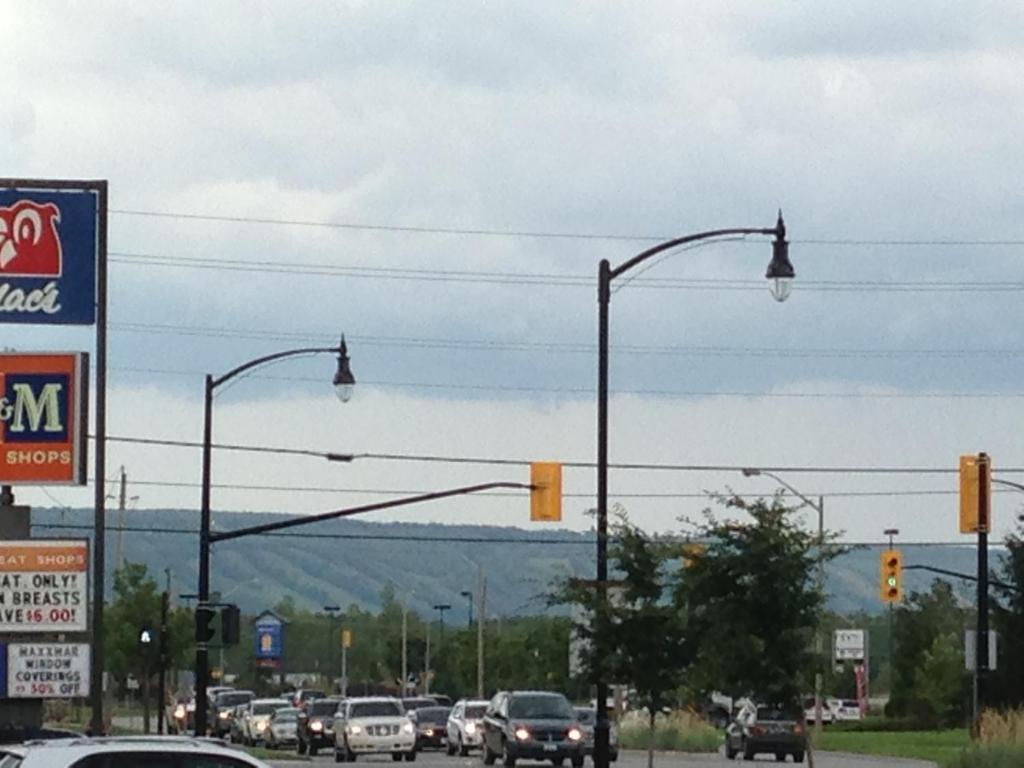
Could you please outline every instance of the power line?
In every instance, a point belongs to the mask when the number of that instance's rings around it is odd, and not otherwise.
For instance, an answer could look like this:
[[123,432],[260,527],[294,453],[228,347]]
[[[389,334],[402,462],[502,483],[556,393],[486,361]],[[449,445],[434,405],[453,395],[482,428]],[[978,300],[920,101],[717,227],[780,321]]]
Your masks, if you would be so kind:
[[[355,495],[403,496],[429,493],[429,489],[368,488],[232,483],[212,483],[211,487],[218,490]],[[825,496],[831,498],[879,498],[935,496],[951,496],[960,494],[958,490],[924,489],[917,490],[900,489],[894,490],[859,491],[821,491],[807,492],[806,496]],[[610,495],[616,498],[651,499],[707,499],[713,496],[711,492],[614,492]],[[132,485],[173,488],[201,488],[201,483],[190,481],[140,479],[133,478]],[[475,495],[475,498],[487,497],[502,498],[524,498],[529,496],[529,491],[487,491]],[[596,492],[564,492],[563,498],[593,498]],[[764,498],[768,493],[731,493],[728,495],[743,498]],[[997,489],[993,493],[1015,493],[1011,489]]]
[[[237,260],[211,257],[192,257],[116,252],[110,252],[110,262],[138,266],[225,271],[416,281],[476,283],[503,285],[595,288],[597,279],[591,276],[553,273],[490,272],[486,271],[357,266],[303,262]],[[836,292],[892,292],[935,293],[1024,292],[1024,282],[998,281],[863,281],[801,280],[801,290]],[[665,290],[717,290],[764,291],[764,281],[720,278],[685,278],[675,277],[647,278],[638,277],[629,282],[632,287]]]
[[[530,538],[487,536],[433,536],[390,534],[353,534],[331,533],[267,532],[252,535],[288,538],[311,539],[390,541],[417,542],[517,544],[521,545],[594,546],[594,539],[581,537],[576,539],[550,538]],[[107,531],[112,532],[122,531],[135,533],[198,536],[198,529],[164,527],[108,526]],[[900,548],[923,547],[976,547],[975,542],[942,541],[900,542]],[[59,523],[32,523],[32,527],[54,530],[94,530],[92,525]],[[834,542],[833,546],[847,547],[888,548],[887,542],[864,541]],[[693,539],[681,536],[675,537],[665,537],[669,540],[676,539],[680,542],[693,543]],[[1003,544],[991,543],[989,549],[1003,549]]]
[[[723,390],[669,390],[634,388],[615,388],[611,394],[672,398],[715,397],[726,398],[791,399],[854,399],[885,400],[920,399],[927,400],[950,399],[979,399],[983,400],[1024,398],[1024,392],[860,392],[852,391],[830,392],[795,392]],[[591,387],[548,387],[533,385],[481,384],[389,380],[362,380],[361,385],[395,389],[450,390],[454,391],[532,393],[563,395],[594,395],[597,391]],[[204,372],[193,370],[122,366],[111,366],[109,370],[131,373],[178,376],[205,376]],[[251,374],[251,379],[312,383],[323,383],[321,378]]]
[[[648,242],[659,242],[670,239],[672,235],[637,235],[606,233],[584,233],[502,229],[413,226],[376,223],[336,222],[258,217],[217,215],[196,213],[150,211],[134,209],[110,209],[109,213],[129,216],[217,222],[353,230],[380,231],[397,233],[519,238],[593,240]],[[816,238],[790,240],[794,244],[857,246],[920,247],[932,246],[943,247],[978,246],[991,247],[1024,245],[1024,240],[974,239],[885,239]]]
[[[794,465],[772,466],[754,463],[736,464],[685,464],[631,462],[627,463],[610,463],[609,467],[617,470],[656,471],[721,472],[736,473],[754,466],[764,472],[810,474],[959,474],[958,467],[832,466]],[[526,467],[533,463],[534,459],[462,456],[435,454],[367,452],[335,454],[331,452],[264,445],[213,443],[215,449],[260,453],[293,454],[323,458],[326,454],[343,455],[354,460],[369,460]],[[113,442],[186,448],[202,448],[202,442],[178,439],[107,435],[107,442]],[[563,467],[575,469],[591,469],[595,467],[594,461],[562,461]],[[993,470],[994,474],[1024,474],[1024,467],[1001,467]],[[91,433],[88,439],[96,439]]]
[[[914,358],[1003,358],[1024,356],[1024,349],[964,348],[942,349],[936,348],[912,349],[736,347],[620,344],[610,347],[618,354],[712,357],[741,357],[850,358],[854,359],[873,358],[893,359]],[[582,342],[511,341],[491,339],[448,339],[433,337],[347,335],[351,342],[370,347],[397,347],[482,352],[544,352],[562,354],[596,354],[596,345]],[[110,329],[127,333],[180,335],[219,338],[316,342],[335,339],[338,331],[282,331],[278,329],[241,328],[129,322],[113,322]]]

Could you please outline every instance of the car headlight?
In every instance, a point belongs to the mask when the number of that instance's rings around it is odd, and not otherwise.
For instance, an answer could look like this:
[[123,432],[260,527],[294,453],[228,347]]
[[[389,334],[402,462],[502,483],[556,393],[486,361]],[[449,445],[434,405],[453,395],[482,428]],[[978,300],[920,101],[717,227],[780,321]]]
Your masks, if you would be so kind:
[[310,730],[319,732],[323,730],[323,725],[320,721],[316,721],[310,724]]
[[407,720],[403,723],[402,727],[402,731],[407,734],[413,734],[415,729],[412,722]]
[[582,739],[582,733],[577,727],[573,727],[568,730],[567,736],[570,741],[578,741]]
[[229,717],[229,713],[227,711],[223,711],[218,714],[219,719],[226,719]]
[[362,733],[362,727],[357,724],[353,724],[348,726],[347,730],[349,734],[353,735],[357,735]]
[[521,726],[515,729],[514,734],[516,738],[521,741],[525,741],[530,739],[530,734],[528,730]]
[[431,738],[434,734],[434,730],[430,728],[426,728],[428,729],[425,729],[425,735]]
[[476,723],[470,722],[465,724],[465,732],[470,735],[474,734],[476,731]]
[[257,729],[259,730],[263,730],[267,729],[268,725],[268,723],[264,721],[262,722],[258,722],[257,725]]
[[174,717],[177,719],[184,719],[186,716],[186,710],[184,706],[178,705],[174,711]]

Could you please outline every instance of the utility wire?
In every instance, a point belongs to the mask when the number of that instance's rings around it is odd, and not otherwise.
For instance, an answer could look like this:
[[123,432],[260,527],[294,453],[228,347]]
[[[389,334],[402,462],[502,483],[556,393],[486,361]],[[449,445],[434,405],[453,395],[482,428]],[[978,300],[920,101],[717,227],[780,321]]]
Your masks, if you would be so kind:
[[[455,282],[526,286],[569,287],[596,287],[596,277],[555,273],[490,272],[467,270],[447,270],[393,267],[372,267],[300,262],[238,260],[209,257],[189,257],[117,252],[110,252],[110,262],[129,265],[244,272],[437,282]],[[998,281],[859,281],[801,280],[801,290],[837,292],[1019,292],[1024,291],[1024,282]],[[718,278],[648,278],[636,277],[629,282],[632,287],[665,290],[719,290],[764,291],[764,281]]]
[[[739,464],[684,464],[632,462],[628,463],[609,463],[610,468],[618,470],[724,472],[735,473],[753,467],[765,472],[804,474],[960,474],[957,467],[836,466],[808,465],[770,466],[753,463]],[[451,464],[471,464],[487,466],[513,466],[528,467],[533,463],[533,459],[461,456],[430,454],[367,452],[338,454],[333,452],[265,445],[213,443],[215,449],[276,454],[290,454],[323,458],[328,455],[341,455],[356,460],[400,461]],[[185,448],[202,448],[202,442],[177,439],[108,435],[106,441],[131,444],[154,445]],[[580,461],[562,461],[562,467],[591,469],[596,466],[594,462]],[[1001,467],[993,470],[994,474],[1024,474],[1024,467]],[[89,439],[96,439],[91,433]]]
[[[614,388],[610,394],[632,395],[667,398],[714,398],[821,399],[852,399],[885,400],[919,399],[928,400],[952,399],[983,400],[1024,398],[1024,392],[862,392],[850,391],[828,392],[796,392],[721,390],[667,390],[636,388]],[[395,389],[454,390],[456,391],[535,393],[562,395],[594,395],[597,391],[591,387],[547,387],[531,385],[475,384],[371,379],[361,381],[361,385]],[[175,376],[205,376],[204,372],[193,370],[122,366],[111,366],[108,370],[129,373]],[[251,379],[312,383],[323,384],[320,378],[281,375],[252,374]]]
[[[594,546],[595,539],[578,534],[579,538],[572,539],[554,538],[530,538],[487,536],[433,536],[390,534],[366,534],[271,532],[252,535],[307,539],[323,539],[458,543],[486,543],[532,545],[573,545]],[[152,534],[199,535],[199,529],[166,527],[108,526],[106,530],[111,533],[119,531]],[[918,542],[900,542],[900,548],[919,547],[976,547],[976,543],[959,541],[922,541]],[[93,525],[69,524],[33,523],[31,527],[56,530],[93,530]],[[832,547],[888,548],[887,542],[864,541],[860,542],[833,542]],[[663,537],[670,541],[675,539],[682,543],[694,543],[690,537]],[[1001,549],[1004,545],[991,543],[989,549]]]
[[[336,222],[243,216],[235,216],[129,209],[109,209],[111,214],[141,217],[218,222],[352,230],[382,231],[398,233],[523,238],[629,241],[640,242],[660,242],[669,239],[675,235],[642,235],[562,232],[504,229],[410,226],[378,223]],[[921,247],[928,246],[946,247],[959,246],[1024,246],[1024,240],[974,239],[887,239],[815,238],[790,240],[789,242],[820,245]]]

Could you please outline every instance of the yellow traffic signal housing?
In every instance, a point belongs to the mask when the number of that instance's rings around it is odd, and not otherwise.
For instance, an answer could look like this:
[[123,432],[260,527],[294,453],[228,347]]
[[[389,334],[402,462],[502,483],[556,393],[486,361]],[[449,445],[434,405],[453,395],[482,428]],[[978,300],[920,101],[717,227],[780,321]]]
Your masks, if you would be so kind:
[[557,522],[562,520],[562,464],[557,462],[532,462],[531,467],[531,521]]
[[886,603],[898,603],[902,601],[903,595],[902,575],[903,565],[902,551],[894,549],[882,551],[881,558],[881,600]]
[[[984,453],[976,455],[961,455],[959,462],[960,504],[960,533],[990,532],[991,528],[990,488],[991,462],[988,456]],[[982,506],[984,506],[985,520],[981,520]]]
[[345,629],[341,633],[342,647],[347,648],[352,648],[352,634],[351,630]]
[[697,559],[704,555],[706,548],[704,544],[697,542],[688,542],[683,545],[683,564],[684,568],[688,568],[692,567]]

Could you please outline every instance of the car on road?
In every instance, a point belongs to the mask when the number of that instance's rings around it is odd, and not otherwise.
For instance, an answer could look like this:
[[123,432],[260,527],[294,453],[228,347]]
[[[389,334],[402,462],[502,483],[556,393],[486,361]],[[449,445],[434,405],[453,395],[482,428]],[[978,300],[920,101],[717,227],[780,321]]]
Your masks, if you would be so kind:
[[847,721],[858,721],[862,719],[862,715],[859,703],[856,699],[830,699],[828,703],[836,722]]
[[295,745],[297,741],[297,727],[298,715],[301,710],[293,706],[276,709],[270,717],[266,731],[266,745],[268,749],[277,749]]
[[[593,756],[597,713],[595,708],[587,707],[576,707],[575,711],[578,722],[583,733],[584,751],[586,755]],[[609,759],[613,762],[618,761],[619,749],[619,737],[617,724],[613,721],[609,721]]]
[[274,698],[256,699],[250,702],[249,708],[243,719],[243,742],[250,746],[265,742],[270,718],[277,709],[285,708],[291,706],[287,700]]
[[410,762],[416,760],[416,729],[399,699],[384,697],[361,697],[345,699],[339,708],[334,721],[334,748],[335,762],[352,762],[361,754],[391,754],[393,761],[405,760]]
[[487,700],[470,700],[462,699],[455,704],[450,713],[446,727],[447,753],[453,755],[468,756],[470,749],[478,749],[482,744],[482,720],[488,704]]
[[740,754],[746,760],[752,760],[757,754],[766,753],[774,755],[778,761],[783,761],[787,755],[792,755],[795,763],[803,763],[807,743],[804,712],[798,705],[786,706],[759,704],[747,704],[742,707],[733,723],[726,730],[725,754],[727,758],[733,759]]
[[166,768],[176,766],[201,766],[205,768],[270,768],[267,764],[245,753],[210,740],[179,736],[110,737],[61,739],[3,746],[0,750],[0,764],[13,767],[28,768]]
[[297,751],[299,755],[308,754],[315,757],[319,749],[333,745],[333,731],[334,717],[341,703],[341,699],[328,697],[311,701],[304,710],[299,713],[297,727]]
[[408,697],[400,699],[404,711],[408,713],[424,707],[434,707],[438,706],[438,701],[432,697],[424,696],[420,697]]
[[[812,725],[816,722],[815,701],[814,697],[806,697],[803,702],[805,714],[805,719],[808,724]],[[831,704],[822,698],[821,707],[821,720],[823,726],[831,724],[835,718],[835,713]]]
[[324,691],[317,689],[298,689],[289,696],[293,706],[299,708],[305,708],[309,701],[326,697]]
[[166,718],[168,734],[186,734],[194,730],[195,698],[179,697],[169,706]]
[[237,706],[250,702],[256,695],[250,690],[229,690],[220,692],[214,697],[212,706],[209,713],[210,730],[215,737],[224,738],[231,730],[232,720]]
[[448,718],[451,708],[442,706],[422,707],[414,711],[412,718],[417,730],[417,749],[435,748],[439,749],[445,746],[447,738],[447,726]]
[[555,766],[561,766],[567,758],[571,761],[573,768],[582,768],[585,757],[582,730],[571,705],[562,693],[542,691],[503,691],[496,694],[489,703],[483,719],[483,739],[482,754],[485,765],[493,765],[499,757],[507,768],[512,768],[519,759],[550,761]]

